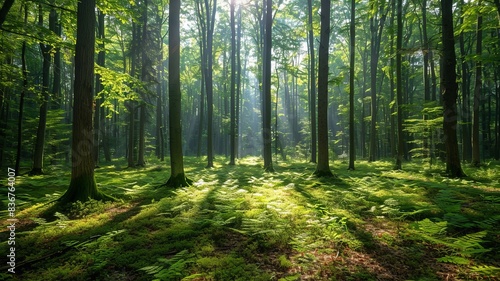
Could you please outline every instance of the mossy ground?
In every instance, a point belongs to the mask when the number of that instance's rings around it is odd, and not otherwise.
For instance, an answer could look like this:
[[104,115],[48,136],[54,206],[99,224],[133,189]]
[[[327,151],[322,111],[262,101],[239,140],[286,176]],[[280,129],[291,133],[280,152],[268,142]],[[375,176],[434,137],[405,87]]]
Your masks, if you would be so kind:
[[[275,173],[264,173],[259,158],[240,159],[236,166],[229,166],[226,159],[218,159],[213,169],[205,169],[203,159],[189,158],[185,160],[186,174],[194,183],[189,187],[173,189],[162,186],[170,175],[168,165],[151,159],[145,168],[127,169],[124,162],[104,163],[95,171],[99,190],[121,200],[105,203],[94,201],[76,203],[69,209],[61,210],[52,202],[65,192],[70,180],[69,169],[58,167],[46,168],[46,175],[17,177],[16,186],[16,274],[11,277],[4,265],[0,278],[19,280],[339,280],[498,280],[500,270],[500,163],[489,163],[478,169],[465,167],[467,179],[450,179],[442,176],[443,166],[428,168],[419,162],[404,165],[404,171],[392,171],[393,163],[388,161],[369,162],[357,161],[355,171],[347,171],[347,163],[339,161],[332,163],[333,178],[318,178],[313,175],[316,166],[310,163],[286,162],[274,163]],[[1,224],[7,225],[7,196],[0,203]],[[0,241],[7,241],[8,229],[4,227],[0,233]],[[0,252],[7,254],[7,243],[1,243]]]

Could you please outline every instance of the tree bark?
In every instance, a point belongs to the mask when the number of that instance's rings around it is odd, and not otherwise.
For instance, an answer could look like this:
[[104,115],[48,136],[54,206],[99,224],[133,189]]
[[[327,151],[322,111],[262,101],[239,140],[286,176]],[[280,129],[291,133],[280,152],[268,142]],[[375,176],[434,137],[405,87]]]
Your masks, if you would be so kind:
[[307,0],[308,10],[308,37],[309,43],[310,69],[310,91],[309,108],[310,112],[311,132],[311,156],[310,163],[317,163],[317,133],[316,126],[317,128],[316,120],[317,122],[316,105],[316,64],[315,59],[314,36],[313,28],[312,5],[312,0]]
[[333,176],[329,166],[328,133],[328,78],[329,68],[328,63],[330,28],[330,0],[321,0],[321,21],[320,44],[318,56],[318,127],[318,161],[314,175],[321,177]]
[[79,201],[84,202],[90,199],[103,200],[108,200],[112,198],[100,192],[97,187],[94,175],[94,163],[92,150],[93,146],[93,124],[92,120],[93,110],[93,94],[95,39],[95,0],[78,1],[77,22],[77,37],[75,57],[75,76],[74,99],[72,140],[72,166],[71,181],[68,189],[64,195],[59,199],[62,203],[69,203]]
[[446,154],[446,172],[451,177],[464,177],[465,175],[462,170],[459,156],[457,136],[457,105],[458,87],[456,79],[456,59],[453,20],[453,0],[441,0],[442,24],[442,39],[443,43],[442,58],[442,84],[443,116],[444,117],[443,126],[444,138]]
[[[21,57],[22,70],[23,82],[23,87],[20,96],[19,106],[17,138],[17,146],[16,157],[15,170],[16,176],[20,176],[20,163],[21,157],[22,139],[22,126],[24,114],[24,100],[26,92],[28,88],[28,75],[26,63],[26,41],[24,41],[22,46]],[[28,16],[28,12],[27,5],[24,5],[24,23],[27,23]]]
[[271,68],[272,32],[272,23],[273,19],[272,14],[272,0],[265,0],[264,27],[264,39],[263,62],[263,109],[264,107],[263,116],[263,126],[262,130],[263,140],[263,147],[264,167],[265,171],[270,172],[274,171],[272,160],[272,142],[271,119]]
[[349,163],[348,170],[355,170],[355,160],[356,156],[355,151],[355,139],[354,116],[354,100],[355,80],[354,81],[355,72],[355,12],[356,0],[351,0],[350,37],[350,65],[349,88]]
[[0,28],[1,28],[3,24],[6,19],[8,13],[14,2],[14,0],[5,0],[3,4],[1,9],[0,10]]
[[[476,46],[476,55],[477,59],[476,64],[475,88],[474,93],[473,112],[472,139],[472,166],[476,167],[480,167],[480,143],[479,139],[480,133],[480,121],[479,119],[481,98],[482,84],[482,64],[481,60],[482,48],[482,16],[478,14],[477,25],[477,30],[476,35],[477,39]],[[479,1],[479,6],[481,5],[481,1]]]
[[236,149],[236,118],[235,113],[236,83],[236,41],[235,6],[235,0],[231,0],[230,7],[230,13],[231,35],[231,78],[230,110],[230,161],[229,165],[235,165]]
[[[42,94],[42,98],[39,111],[39,120],[37,129],[35,146],[33,160],[33,166],[30,172],[31,175],[36,175],[43,174],[43,165],[45,145],[46,126],[47,118],[48,107],[49,97],[49,88],[51,56],[50,53],[52,49],[51,45],[46,45],[40,42],[40,49],[42,53],[43,60],[42,67],[42,83],[41,88]],[[43,6],[39,5],[39,20],[38,24],[43,26],[43,12],[42,7]]]
[[395,169],[399,170],[402,169],[402,163],[404,152],[403,125],[403,101],[402,60],[402,35],[403,31],[402,12],[402,0],[397,0],[397,27],[396,66],[396,82],[397,114],[397,138],[398,142]]
[[182,143],[181,110],[180,68],[180,0],[171,0],[169,7],[169,60],[168,64],[169,70],[169,105],[170,109],[169,116],[170,146],[170,158],[171,174],[166,184],[171,187],[190,186],[190,180],[186,178],[184,170]]

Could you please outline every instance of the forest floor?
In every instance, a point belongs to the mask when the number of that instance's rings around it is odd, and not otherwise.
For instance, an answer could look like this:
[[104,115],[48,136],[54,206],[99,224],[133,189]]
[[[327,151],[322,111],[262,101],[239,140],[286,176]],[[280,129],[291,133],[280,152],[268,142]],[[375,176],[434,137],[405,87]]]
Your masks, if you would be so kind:
[[[44,176],[21,176],[16,179],[15,274],[8,273],[9,264],[2,262],[0,279],[19,280],[292,280],[500,280],[500,162],[489,162],[478,170],[465,166],[466,179],[450,179],[442,176],[443,166],[429,166],[420,162],[405,163],[403,171],[392,171],[393,163],[388,161],[356,162],[356,171],[347,171],[347,164],[339,160],[332,163],[335,178],[328,179],[311,176],[316,166],[310,163],[286,162],[275,163],[276,173],[263,173],[260,158],[242,158],[236,166],[228,166],[223,158],[217,160],[213,169],[206,169],[203,159],[187,157],[185,161],[186,173],[194,182],[190,187],[174,189],[160,187],[169,177],[168,164],[152,161],[144,168],[127,168],[124,162],[104,163],[95,171],[99,189],[120,200],[106,203],[94,201],[73,204],[69,209],[61,209],[52,202],[64,193],[69,183],[69,168],[54,166],[47,168]],[[0,253],[5,258],[11,250],[7,242],[11,231],[4,226],[0,233]],[[0,223],[8,227],[7,198],[5,190],[0,206]]]

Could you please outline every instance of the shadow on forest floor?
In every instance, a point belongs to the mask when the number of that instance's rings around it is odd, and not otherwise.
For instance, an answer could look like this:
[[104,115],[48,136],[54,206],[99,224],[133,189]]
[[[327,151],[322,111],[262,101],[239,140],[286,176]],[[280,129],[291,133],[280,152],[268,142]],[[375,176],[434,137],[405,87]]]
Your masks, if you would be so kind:
[[[49,203],[62,195],[69,184],[69,171],[58,167],[42,176],[22,176],[17,179],[16,200],[16,274],[11,277],[3,267],[0,278],[19,280],[61,280],[242,280],[419,280],[496,279],[500,274],[500,204],[499,163],[492,163],[477,170],[467,169],[467,179],[449,179],[441,175],[439,168],[430,169],[418,164],[405,164],[405,171],[393,171],[391,162],[356,162],[356,171],[347,171],[345,163],[338,161],[333,162],[335,179],[312,177],[315,166],[309,163],[281,162],[275,166],[277,173],[263,173],[258,157],[241,159],[235,167],[219,161],[213,169],[206,169],[200,159],[186,158],[186,173],[194,181],[192,186],[178,189],[158,188],[169,177],[169,170],[165,164],[152,161],[146,168],[126,169],[124,163],[102,165],[95,173],[100,190],[121,200],[114,202],[77,202],[64,211]],[[3,225],[7,225],[6,202],[4,198],[1,213]],[[7,241],[10,232],[5,228],[0,234],[1,241]],[[8,253],[7,243],[2,243],[0,251]]]

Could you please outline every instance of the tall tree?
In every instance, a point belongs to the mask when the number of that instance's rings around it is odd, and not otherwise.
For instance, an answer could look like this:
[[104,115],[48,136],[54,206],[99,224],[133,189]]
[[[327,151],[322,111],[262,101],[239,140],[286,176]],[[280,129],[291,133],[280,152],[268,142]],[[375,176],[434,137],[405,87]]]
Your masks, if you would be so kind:
[[[479,113],[479,109],[481,101],[482,81],[482,64],[481,60],[482,50],[482,21],[483,19],[480,11],[477,19],[476,40],[476,55],[477,59],[476,64],[475,86],[474,93],[473,109],[472,140],[472,164],[475,168],[480,166],[480,151],[479,132],[480,126]],[[478,6],[481,6],[481,1],[479,1]]]
[[[372,9],[370,20],[371,42],[370,48],[371,50],[370,66],[371,82],[370,90],[371,96],[371,115],[370,134],[370,138],[369,161],[375,161],[377,158],[377,117],[377,79],[379,55],[382,33],[387,13],[383,11],[385,2],[379,3],[373,0],[370,1]],[[379,19],[378,12],[382,13]]]
[[231,86],[230,103],[230,165],[235,165],[236,149],[236,112],[235,108],[236,98],[236,39],[235,6],[235,0],[231,0],[230,5],[230,14],[231,36]]
[[79,201],[83,202],[91,199],[101,200],[103,199],[112,199],[98,190],[94,174],[94,169],[95,165],[92,152],[94,139],[93,134],[93,95],[95,40],[95,0],[78,1],[77,20],[77,36],[75,56],[75,75],[73,117],[72,142],[72,162],[71,181],[68,189],[64,195],[59,199],[62,203],[67,203]]
[[329,166],[328,135],[328,80],[329,68],[328,64],[330,27],[330,0],[321,0],[321,20],[320,43],[318,58],[318,162],[316,168],[315,175],[320,177],[333,175]]
[[217,4],[217,0],[210,1],[208,0],[197,0],[198,10],[198,16],[200,20],[204,19],[204,22],[200,23],[202,30],[202,40],[206,41],[203,45],[203,50],[202,59],[206,60],[202,63],[204,74],[205,90],[207,98],[207,167],[209,168],[213,167],[213,157],[214,159],[213,151],[214,147],[213,142],[214,138],[213,123],[213,108],[214,106],[213,99],[213,37],[215,24],[215,20]]
[[349,163],[348,170],[355,170],[355,160],[356,156],[355,147],[355,139],[354,116],[354,102],[355,78],[354,80],[355,72],[355,22],[355,14],[356,0],[351,0],[350,30],[350,59],[349,94]]
[[[43,174],[43,165],[45,145],[45,141],[47,117],[49,97],[50,70],[51,60],[51,54],[52,46],[41,42],[39,44],[43,59],[42,68],[41,102],[39,111],[39,115],[37,131],[33,159],[33,166],[30,172],[31,175]],[[38,24],[43,27],[43,11],[42,6],[40,3],[39,6]],[[48,24],[52,26],[52,23]]]
[[[23,87],[21,91],[19,103],[18,125],[17,136],[17,148],[16,155],[15,172],[17,177],[19,175],[21,158],[22,146],[22,128],[24,112],[24,103],[26,92],[28,89],[28,74],[26,62],[26,52],[27,46],[26,41],[23,41],[21,55],[21,64],[23,80]],[[24,22],[26,25],[28,18],[28,8],[26,4],[24,6]]]
[[395,169],[402,169],[402,162],[404,151],[403,126],[403,90],[402,69],[402,37],[403,32],[402,9],[402,0],[397,0],[397,23],[396,62],[396,88],[397,110],[397,149],[396,162]]
[[309,108],[310,112],[311,134],[311,156],[310,163],[317,163],[317,137],[316,122],[317,118],[316,109],[316,75],[314,39],[313,19],[312,8],[312,0],[307,0],[308,12],[308,40],[310,67],[310,80],[309,78],[310,87]]
[[271,119],[271,68],[272,34],[272,24],[273,20],[272,9],[272,0],[265,0],[264,27],[264,39],[263,62],[263,124],[262,129],[263,141],[263,145],[264,167],[265,171],[272,172],[274,171],[272,160],[272,142]]
[[184,169],[182,143],[181,110],[180,66],[180,0],[171,0],[169,6],[169,46],[168,50],[169,54],[168,69],[169,67],[169,108],[170,106],[169,117],[170,145],[170,158],[171,174],[166,185],[172,187],[189,186],[191,182],[185,175]]
[[[97,73],[96,77],[96,106],[94,118],[94,130],[95,128],[94,137],[94,151],[93,149],[94,157],[94,161],[97,167],[99,163],[100,142],[102,138],[102,134],[103,128],[101,128],[102,122],[101,113],[101,105],[104,99],[97,97],[100,91],[102,91],[104,87],[101,80],[101,75]],[[106,66],[105,65],[104,32],[105,32],[104,23],[104,15],[102,11],[98,10],[97,30],[98,34],[99,43],[98,48],[99,48],[98,53],[97,64],[102,67]]]
[[462,177],[466,175],[462,171],[458,149],[457,132],[457,107],[458,87],[456,79],[456,62],[455,45],[453,21],[453,0],[441,0],[442,26],[442,60],[443,64],[441,77],[443,108],[443,128],[446,153],[446,172],[451,177]]

